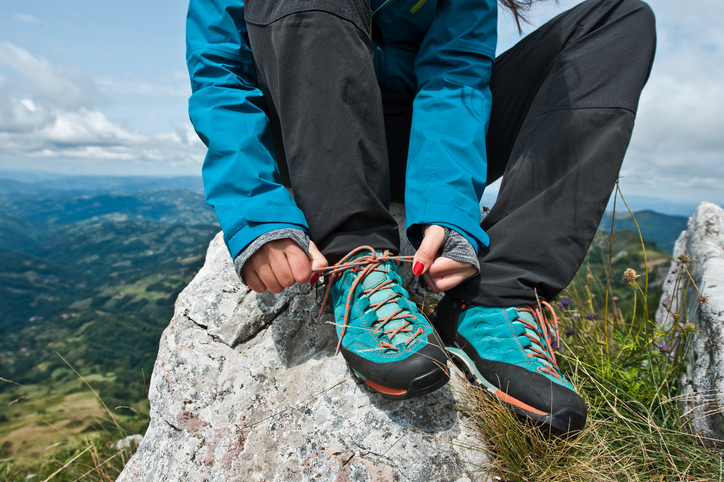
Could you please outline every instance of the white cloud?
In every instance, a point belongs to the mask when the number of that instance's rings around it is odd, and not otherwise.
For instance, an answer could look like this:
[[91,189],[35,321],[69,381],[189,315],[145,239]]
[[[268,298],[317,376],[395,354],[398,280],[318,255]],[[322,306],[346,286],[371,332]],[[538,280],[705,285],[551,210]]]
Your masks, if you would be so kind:
[[81,109],[76,112],[61,112],[56,115],[53,124],[45,127],[39,134],[43,138],[51,142],[64,145],[72,145],[137,144],[146,141],[146,136],[127,130],[112,123],[100,112]]
[[19,20],[24,22],[32,24],[39,25],[43,23],[41,20],[31,15],[22,13],[18,13],[14,16]]
[[47,59],[41,56],[35,56],[28,51],[7,42],[1,42],[0,47],[0,64],[4,64],[23,77],[28,87],[50,104],[67,109],[77,109],[83,107],[90,107],[98,103],[99,97],[95,84],[77,67],[59,67],[51,65]]
[[150,79],[139,78],[135,75],[131,74],[127,74],[126,78],[121,79],[117,78],[101,77],[94,79],[97,85],[115,94],[132,95],[167,96],[187,99],[191,93],[190,83],[188,79],[188,75],[184,72],[172,72],[167,79]]
[[[53,162],[60,164],[77,161],[96,162],[99,172],[104,170],[102,166],[111,163],[117,171],[119,162],[135,166],[131,171],[143,171],[142,165],[171,166],[198,166],[203,158],[204,148],[188,122],[182,127],[169,125],[169,132],[150,134],[125,127],[108,118],[99,105],[96,83],[83,73],[80,69],[54,65],[46,59],[14,45],[0,42],[0,68],[5,64],[8,77],[0,75],[0,163],[14,165],[35,159],[44,163]],[[146,95],[180,95],[178,86],[164,87],[160,84],[145,83],[140,86]]]

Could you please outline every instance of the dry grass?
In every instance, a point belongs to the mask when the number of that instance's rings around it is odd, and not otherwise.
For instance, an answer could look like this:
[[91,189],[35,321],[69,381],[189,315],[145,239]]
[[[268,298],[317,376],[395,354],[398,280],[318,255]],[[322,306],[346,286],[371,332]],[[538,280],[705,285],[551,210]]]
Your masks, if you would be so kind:
[[[609,282],[601,283],[589,275],[582,286],[571,285],[565,292],[566,303],[557,305],[562,333],[568,343],[558,355],[559,363],[588,404],[588,421],[584,430],[576,436],[567,438],[552,436],[514,414],[503,402],[471,384],[457,387],[464,402],[461,408],[475,425],[493,461],[489,472],[498,480],[521,482],[581,481],[594,482],[723,481],[724,477],[722,455],[716,448],[716,441],[705,440],[690,429],[690,422],[683,410],[679,393],[688,353],[696,327],[686,319],[690,308],[684,306],[660,327],[652,321],[648,311],[647,278],[627,269],[625,275],[635,295],[633,312],[625,315],[610,305]],[[691,277],[691,260],[687,255],[678,258],[679,274],[675,287],[686,300],[687,289],[700,304],[707,301]]]

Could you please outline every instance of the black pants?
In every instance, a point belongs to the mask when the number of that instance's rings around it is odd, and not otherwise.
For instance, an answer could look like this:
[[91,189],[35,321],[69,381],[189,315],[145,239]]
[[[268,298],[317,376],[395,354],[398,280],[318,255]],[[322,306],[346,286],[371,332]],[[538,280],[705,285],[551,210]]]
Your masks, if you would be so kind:
[[[536,303],[536,295],[550,301],[571,281],[583,260],[605,210],[631,136],[640,94],[650,72],[655,49],[655,20],[649,6],[639,0],[588,0],[557,16],[496,59],[491,82],[493,107],[487,139],[488,183],[503,177],[498,199],[481,225],[490,237],[490,246],[479,249],[481,273],[450,291],[453,296],[489,306],[507,306]],[[264,25],[247,23],[259,82],[267,100],[280,168],[309,224],[312,238],[332,263],[360,244],[396,251],[400,245],[396,225],[388,210],[390,199],[402,201],[413,99],[402,96],[382,96],[375,81],[370,35],[350,21],[325,12],[309,11],[283,16]]]

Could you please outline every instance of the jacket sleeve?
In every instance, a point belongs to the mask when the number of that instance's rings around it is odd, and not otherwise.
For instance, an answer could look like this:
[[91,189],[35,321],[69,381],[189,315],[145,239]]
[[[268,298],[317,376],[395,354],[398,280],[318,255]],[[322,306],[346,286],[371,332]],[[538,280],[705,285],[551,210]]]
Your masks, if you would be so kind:
[[497,39],[497,6],[495,0],[440,0],[432,24],[423,41],[415,62],[418,89],[414,101],[405,193],[408,237],[416,248],[422,240],[422,224],[436,224],[456,230],[470,241],[477,251],[481,245],[488,245],[488,235],[481,229],[479,202],[486,184],[487,165],[485,139],[489,122],[491,106],[490,80]]
[[214,209],[224,234],[224,239],[233,259],[260,235],[273,230],[291,228],[309,231],[303,215],[286,189],[282,186],[274,153],[270,124],[267,117],[262,93],[256,86],[256,77],[248,41],[241,0],[190,0],[187,18],[187,61],[193,93],[189,101],[189,115],[196,132],[208,148],[202,170],[206,200]]

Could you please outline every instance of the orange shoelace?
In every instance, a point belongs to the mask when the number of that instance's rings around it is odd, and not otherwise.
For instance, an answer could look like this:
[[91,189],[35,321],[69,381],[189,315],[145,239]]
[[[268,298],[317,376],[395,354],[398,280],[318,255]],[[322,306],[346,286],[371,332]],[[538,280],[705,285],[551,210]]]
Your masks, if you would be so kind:
[[[350,252],[335,265],[314,270],[314,271],[324,275],[327,288],[317,320],[319,321],[329,298],[331,289],[335,282],[348,270],[358,274],[348,292],[342,326],[336,353],[340,350],[343,337],[348,325],[350,312],[356,288],[365,277],[374,271],[390,272],[380,266],[383,262],[391,261],[412,262],[413,256],[395,256],[385,250],[382,255],[378,255],[371,246],[362,246]],[[382,335],[387,335],[388,341],[381,341],[380,346],[384,349],[396,350],[398,348],[389,342],[399,333],[413,333],[404,344],[409,345],[415,338],[425,331],[420,327],[414,332],[409,328],[412,322],[406,321],[399,326],[393,329],[382,331]],[[374,332],[377,336],[384,327],[394,320],[402,320],[415,319],[415,315],[411,313],[404,313],[406,308],[400,308],[392,314],[376,323]],[[388,279],[374,287],[361,292],[368,297],[380,291],[392,289],[395,281]],[[376,303],[370,304],[370,308],[376,311],[386,304],[395,301],[402,296],[397,293],[393,293],[384,300]],[[350,259],[362,251],[368,251],[372,254]]]
[[550,321],[541,308],[532,306],[527,306],[522,308],[518,308],[519,313],[523,311],[530,313],[533,317],[536,323],[531,323],[520,316],[518,320],[525,325],[525,327],[539,336],[534,336],[526,332],[525,335],[531,340],[532,344],[530,349],[534,352],[526,356],[543,359],[545,367],[538,367],[539,372],[551,374],[557,378],[563,379],[559,369],[557,363],[553,349],[553,341],[556,348],[560,348],[560,341],[558,327],[558,320],[553,307],[548,303],[543,300],[540,304],[552,314],[552,327]]

